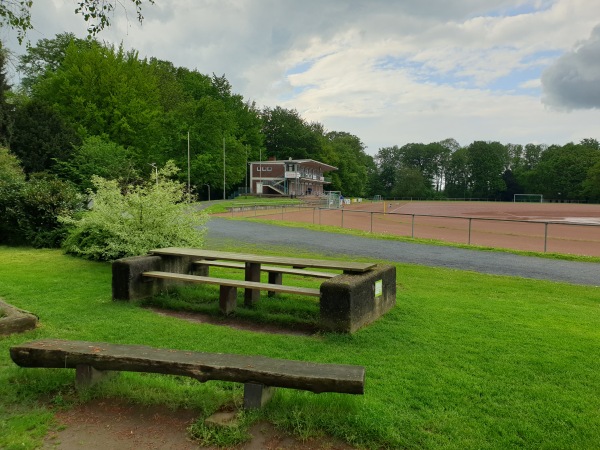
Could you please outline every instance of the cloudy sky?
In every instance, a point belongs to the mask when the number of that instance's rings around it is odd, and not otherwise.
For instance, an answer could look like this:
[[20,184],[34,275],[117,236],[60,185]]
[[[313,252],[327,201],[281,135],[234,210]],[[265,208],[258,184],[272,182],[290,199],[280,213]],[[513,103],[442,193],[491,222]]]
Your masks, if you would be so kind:
[[[475,140],[497,140],[503,143],[532,143],[561,144],[589,137],[600,138],[600,0],[156,0],[155,6],[145,6],[143,26],[138,24],[133,10],[116,9],[112,26],[98,36],[102,40],[138,50],[141,56],[152,56],[208,74],[226,75],[234,90],[260,106],[280,106],[296,110],[307,120],[320,122],[330,131],[346,131],[359,137],[372,155],[381,147],[454,138],[463,146]],[[35,29],[27,35],[32,43],[67,30],[84,38],[86,25],[74,12],[75,0],[34,0],[32,19]],[[1,36],[15,52],[24,52],[14,42],[13,34],[4,29]]]

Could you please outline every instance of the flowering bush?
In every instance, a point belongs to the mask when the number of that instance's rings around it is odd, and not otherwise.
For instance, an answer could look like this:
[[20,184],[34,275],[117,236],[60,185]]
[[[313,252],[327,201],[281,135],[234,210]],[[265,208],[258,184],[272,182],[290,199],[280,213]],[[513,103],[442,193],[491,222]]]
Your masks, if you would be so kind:
[[94,176],[92,180],[95,192],[91,192],[91,209],[83,214],[79,219],[63,219],[72,227],[63,247],[68,253],[95,260],[109,261],[123,257],[146,254],[150,249],[173,246],[202,247],[204,240],[205,226],[208,216],[203,212],[195,210],[185,202],[185,189],[182,183],[168,179],[178,171],[173,162],[168,162],[165,167],[157,172],[156,178],[139,185],[129,185],[123,191],[116,181]]

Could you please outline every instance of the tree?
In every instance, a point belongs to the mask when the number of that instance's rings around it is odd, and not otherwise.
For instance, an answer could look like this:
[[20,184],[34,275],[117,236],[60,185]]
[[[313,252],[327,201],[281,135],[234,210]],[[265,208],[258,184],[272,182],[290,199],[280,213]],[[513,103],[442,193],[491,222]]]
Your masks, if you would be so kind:
[[18,71],[22,74],[21,86],[27,93],[31,93],[31,88],[47,75],[52,75],[60,68],[66,56],[67,50],[71,44],[80,49],[89,48],[93,45],[98,45],[98,42],[90,39],[86,40],[76,38],[75,34],[71,33],[61,33],[56,35],[53,39],[45,39],[38,40],[35,46],[28,46],[26,53],[19,57]]
[[507,188],[502,176],[508,166],[509,160],[508,153],[505,146],[498,142],[493,142],[475,141],[467,147],[467,162],[470,174],[470,182],[473,195],[477,198],[483,198],[488,199],[498,197],[500,193]]
[[396,176],[397,180],[391,193],[393,197],[402,198],[427,198],[432,196],[432,187],[429,181],[421,171],[413,167],[401,167]]
[[543,194],[546,198],[555,199],[580,200],[586,199],[586,188],[584,184],[588,178],[589,172],[600,160],[600,151],[592,146],[580,144],[569,143],[562,146],[551,146],[543,153],[537,166],[532,176],[533,184],[538,192]]
[[314,128],[303,119],[296,110],[289,110],[278,106],[272,109],[270,108],[265,108],[262,113],[263,125],[263,133],[265,137],[265,144],[268,155],[280,159],[285,159],[289,158],[298,159],[318,159],[322,151],[319,132],[315,132]]
[[7,53],[0,42],[0,145],[7,146],[10,140],[11,128],[12,121],[11,118],[11,107],[8,103],[7,99],[7,95],[10,91],[11,87],[7,79],[6,69]]
[[[107,0],[78,0],[75,13],[82,16],[88,24],[88,32],[91,36],[95,35],[111,24],[110,19],[118,5],[127,12],[126,3],[116,0],[111,1]],[[28,30],[33,29],[31,14],[31,8],[33,4],[33,0],[5,0],[0,3],[0,26],[4,27],[7,26],[17,31],[17,38],[21,44]],[[142,10],[145,2],[149,4],[154,4],[154,0],[129,0],[134,7],[137,19],[141,24],[143,20]]]
[[75,147],[72,156],[67,160],[57,161],[52,171],[59,174],[61,178],[69,180],[79,186],[80,190],[85,191],[93,189],[92,178],[95,175],[106,179],[117,180],[124,185],[130,183],[138,177],[130,152],[115,143],[98,136],[92,136],[85,139],[81,146]]
[[18,241],[18,227],[17,218],[15,214],[15,208],[19,194],[25,184],[25,175],[16,156],[10,153],[6,147],[0,146],[0,243],[6,244]]
[[352,197],[364,197],[367,193],[368,171],[368,167],[373,164],[372,158],[364,153],[364,145],[359,138],[349,133],[343,132],[330,132],[325,135],[324,148],[323,162],[337,167],[339,169],[332,173],[332,182],[331,189],[341,191],[345,196]]
[[451,156],[447,167],[446,174],[445,192],[448,198],[466,198],[471,196],[471,187],[470,182],[471,178],[471,174],[468,162],[468,153],[466,148],[460,148],[453,152]]
[[69,123],[51,106],[43,101],[35,100],[25,100],[25,103],[17,104],[14,116],[14,125],[10,143],[11,151],[20,158],[26,173],[40,172],[50,169],[58,161],[68,161],[73,151],[73,147],[80,144],[81,140],[74,127]]

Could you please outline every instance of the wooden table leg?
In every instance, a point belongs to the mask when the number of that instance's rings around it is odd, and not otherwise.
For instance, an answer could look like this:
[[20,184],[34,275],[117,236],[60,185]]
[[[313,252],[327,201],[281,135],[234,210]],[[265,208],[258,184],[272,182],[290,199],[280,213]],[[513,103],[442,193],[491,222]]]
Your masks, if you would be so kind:
[[[245,280],[248,281],[260,282],[261,264],[259,263],[245,262]],[[246,306],[252,306],[259,300],[260,296],[260,290],[252,289],[245,289],[245,300],[244,302]]]

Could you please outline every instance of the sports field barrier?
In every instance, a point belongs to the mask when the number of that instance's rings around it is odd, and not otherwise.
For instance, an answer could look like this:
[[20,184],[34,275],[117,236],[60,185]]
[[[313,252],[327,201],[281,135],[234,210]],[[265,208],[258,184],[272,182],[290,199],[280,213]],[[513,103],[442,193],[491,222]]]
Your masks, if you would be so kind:
[[332,209],[294,204],[290,205],[247,205],[231,208],[228,215],[232,217],[259,217],[263,219],[315,224],[358,230],[371,233],[386,234],[480,246],[539,252],[565,253],[586,256],[600,256],[600,224],[590,223],[574,223],[558,221],[531,220],[418,214],[337,209]]

